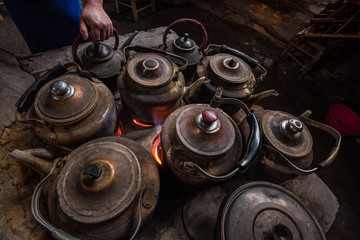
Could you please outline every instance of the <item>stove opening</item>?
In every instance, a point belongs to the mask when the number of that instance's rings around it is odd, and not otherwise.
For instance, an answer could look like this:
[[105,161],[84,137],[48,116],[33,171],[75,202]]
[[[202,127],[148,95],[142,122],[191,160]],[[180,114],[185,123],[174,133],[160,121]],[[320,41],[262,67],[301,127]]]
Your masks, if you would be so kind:
[[123,130],[123,126],[121,122],[119,122],[119,126],[115,134],[116,137],[120,137],[122,134]]

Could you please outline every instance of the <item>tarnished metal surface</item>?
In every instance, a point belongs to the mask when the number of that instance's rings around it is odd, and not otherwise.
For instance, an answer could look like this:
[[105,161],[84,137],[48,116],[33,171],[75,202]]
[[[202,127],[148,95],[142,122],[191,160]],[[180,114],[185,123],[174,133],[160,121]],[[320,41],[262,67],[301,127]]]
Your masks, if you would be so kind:
[[261,119],[261,126],[265,137],[268,142],[275,148],[285,155],[291,158],[302,158],[308,155],[312,151],[313,143],[310,131],[308,129],[304,124],[301,124],[303,128],[297,138],[289,137],[287,133],[282,130],[282,122],[288,120],[295,119],[293,120],[299,121],[296,117],[288,113],[277,111],[272,111],[265,114]]
[[[64,158],[65,166],[57,178],[48,188],[48,212],[51,223],[76,237],[83,239],[128,239],[141,228],[153,213],[157,204],[160,184],[158,171],[150,153],[138,143],[126,138],[107,137],[91,141],[83,145]],[[101,171],[95,169],[89,171],[89,167],[95,164],[99,164]],[[84,180],[84,174],[92,177],[89,182]],[[103,181],[107,184],[102,185]]]
[[127,111],[133,114],[136,119],[144,123],[154,123],[156,124],[164,122],[166,118],[169,114],[180,106],[182,98],[184,92],[185,82],[183,74],[178,71],[180,69],[167,58],[158,54],[151,53],[145,53],[135,57],[129,61],[128,65],[125,65],[123,70],[118,78],[118,88],[122,98],[122,102]]
[[291,239],[295,240],[306,239],[326,239],[325,235],[317,221],[307,208],[301,202],[296,196],[284,188],[274,184],[266,182],[252,182],[244,185],[236,189],[225,201],[224,207],[221,210],[221,219],[219,229],[221,235],[221,239],[225,240],[238,239]]
[[[211,108],[209,105],[191,104],[180,108],[169,115],[164,124],[160,135],[165,165],[169,168],[176,177],[186,184],[194,186],[203,186],[210,183],[206,177],[194,169],[188,166],[185,162],[190,162],[196,164],[209,174],[217,176],[226,174],[234,170],[243,150],[242,139],[239,130],[230,118],[224,113],[217,109],[218,114],[221,121],[220,125],[220,130],[214,133],[205,133],[196,125],[196,116],[204,110]],[[181,114],[185,111],[185,114]]]
[[[70,79],[71,83],[76,86],[74,95],[70,99],[61,102],[57,102],[50,97],[50,93],[49,86],[45,85],[41,90],[40,95],[34,105],[29,114],[31,118],[38,119],[32,122],[35,131],[41,138],[50,143],[68,149],[73,149],[82,144],[90,140],[100,137],[109,136],[113,136],[117,127],[117,115],[115,101],[111,92],[104,84],[99,81],[91,82],[83,78],[76,76],[73,82],[74,76],[65,75],[60,79]],[[46,117],[43,119],[44,114],[37,115],[35,110],[37,105],[45,106],[48,113],[52,118]],[[49,103],[43,102],[42,99],[48,101]],[[67,117],[69,118],[60,118],[59,116]],[[54,109],[59,111],[54,113]]]
[[[37,115],[43,120],[50,124],[66,124],[78,121],[84,118],[92,112],[97,103],[98,93],[95,87],[96,85],[88,80],[80,76],[72,74],[64,75],[51,81],[42,87],[35,98],[34,107]],[[51,86],[60,81],[62,81],[74,88],[74,94],[66,100],[56,100],[51,96],[54,95]]]

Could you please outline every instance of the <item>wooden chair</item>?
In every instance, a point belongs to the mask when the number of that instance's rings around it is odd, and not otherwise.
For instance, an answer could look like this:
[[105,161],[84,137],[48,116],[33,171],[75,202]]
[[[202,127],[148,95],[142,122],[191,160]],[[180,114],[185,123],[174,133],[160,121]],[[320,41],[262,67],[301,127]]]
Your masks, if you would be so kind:
[[155,4],[155,0],[150,0],[150,4],[147,5],[139,9],[137,9],[137,0],[130,0],[130,4],[129,5],[128,1],[124,2],[118,1],[120,0],[115,0],[116,11],[118,15],[120,13],[119,6],[120,5],[122,5],[128,7],[132,9],[133,17],[134,21],[138,21],[138,13],[146,9],[151,7],[151,12],[155,12],[156,11]]

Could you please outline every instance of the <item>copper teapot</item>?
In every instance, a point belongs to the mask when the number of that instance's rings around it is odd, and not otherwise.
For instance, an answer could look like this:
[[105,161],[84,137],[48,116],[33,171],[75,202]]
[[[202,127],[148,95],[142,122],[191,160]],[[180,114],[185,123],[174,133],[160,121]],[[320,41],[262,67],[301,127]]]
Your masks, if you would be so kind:
[[[233,176],[239,172],[244,173],[252,162],[260,145],[260,130],[255,117],[249,110],[246,105],[239,100],[221,98],[221,89],[213,98],[211,105],[201,104],[192,104],[186,105],[178,109],[171,113],[164,123],[160,134],[161,140],[161,156],[163,156],[164,164],[176,178],[186,185],[196,187],[203,187],[218,181],[223,181]],[[242,108],[247,115],[247,119],[250,126],[251,138],[247,145],[244,145],[242,134],[232,119],[217,106],[224,103],[235,105],[240,108]]]
[[[171,53],[178,55],[184,58],[188,61],[188,66],[184,72],[183,72],[185,79],[186,84],[191,83],[194,77],[195,73],[196,67],[199,63],[203,55],[202,52],[206,46],[207,42],[207,33],[205,27],[201,23],[194,19],[188,18],[183,18],[175,21],[170,24],[164,32],[163,37],[164,50]],[[201,30],[202,34],[202,41],[200,46],[196,45],[193,39],[190,38],[188,33],[184,33],[184,36],[179,37],[173,41],[167,43],[166,39],[171,29],[180,24],[186,24],[188,23],[193,25],[197,27]],[[183,64],[176,59],[171,59],[177,64]]]
[[47,79],[43,82],[29,88],[18,102],[29,104],[31,97],[35,95],[33,104],[29,108],[24,108],[22,104],[18,105],[18,110],[16,117],[19,121],[31,123],[37,135],[47,142],[68,150],[72,149],[92,139],[105,136],[113,136],[117,126],[117,111],[112,93],[100,80],[92,77],[88,72],[81,70],[77,64],[68,62],[65,66],[60,68],[61,72],[74,66],[77,72],[69,72],[51,80]]
[[[340,148],[341,136],[336,130],[326,125],[308,118],[312,111],[308,110],[298,117],[296,117],[288,113],[280,111],[262,110],[254,112],[259,122],[263,135],[263,142],[256,160],[246,173],[246,176],[250,179],[274,181],[278,183],[289,179],[295,176],[310,174],[330,165],[336,157]],[[333,137],[335,141],[335,145],[331,150],[328,156],[322,162],[314,163],[313,152],[313,139],[309,130],[306,125],[319,129]],[[243,121],[240,126],[244,133],[245,139],[248,137],[247,122]]]
[[[144,123],[157,124],[163,122],[169,114],[180,106],[185,87],[184,77],[182,72],[187,66],[187,61],[181,57],[161,50],[139,46],[129,46],[124,49],[124,60],[123,69],[117,80],[118,87],[122,100],[123,106],[139,120]],[[183,64],[179,67],[170,60],[169,56],[176,58]],[[129,59],[129,51],[141,52]]]
[[[40,172],[50,168],[47,176],[36,187],[32,198],[31,207],[34,218],[49,231],[57,239],[88,239],[92,240],[109,239],[133,239],[139,230],[149,219],[157,206],[160,183],[158,170],[150,153],[138,143],[122,137],[106,137],[91,141],[79,147],[63,158],[56,158],[51,168],[47,166],[51,163],[36,157],[22,159],[21,150],[15,150],[11,155],[19,158],[25,163],[30,164],[34,168],[40,167]],[[42,192],[46,194],[47,209],[50,222],[43,218],[40,211],[39,200]]]

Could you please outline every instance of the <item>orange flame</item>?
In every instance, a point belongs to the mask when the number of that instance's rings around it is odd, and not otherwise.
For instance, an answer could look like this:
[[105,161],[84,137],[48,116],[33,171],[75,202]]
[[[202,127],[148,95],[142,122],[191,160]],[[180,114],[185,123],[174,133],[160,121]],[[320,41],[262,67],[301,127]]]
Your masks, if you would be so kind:
[[160,142],[161,142],[160,134],[159,132],[154,138],[152,142],[152,146],[151,148],[153,157],[158,164],[160,165],[164,164],[162,162],[162,153],[161,146]]
[[122,124],[120,121],[119,126],[115,135],[116,137],[120,137],[122,134],[122,127],[123,129]]
[[144,127],[151,127],[154,125],[149,124],[145,124],[140,122],[135,119],[133,119],[133,122],[137,125]]

